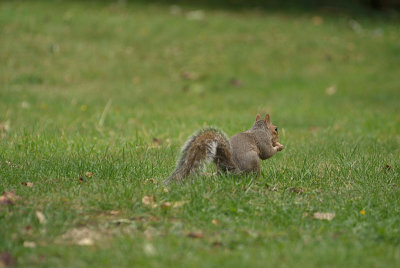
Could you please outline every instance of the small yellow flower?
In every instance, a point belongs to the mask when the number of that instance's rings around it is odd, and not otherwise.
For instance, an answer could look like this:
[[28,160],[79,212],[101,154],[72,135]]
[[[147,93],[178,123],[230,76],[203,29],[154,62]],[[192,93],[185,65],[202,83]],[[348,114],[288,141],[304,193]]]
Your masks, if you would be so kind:
[[365,215],[366,213],[366,211],[365,210],[361,210],[360,213],[361,215]]
[[87,109],[87,105],[81,105],[80,109],[82,110],[80,111],[86,111]]

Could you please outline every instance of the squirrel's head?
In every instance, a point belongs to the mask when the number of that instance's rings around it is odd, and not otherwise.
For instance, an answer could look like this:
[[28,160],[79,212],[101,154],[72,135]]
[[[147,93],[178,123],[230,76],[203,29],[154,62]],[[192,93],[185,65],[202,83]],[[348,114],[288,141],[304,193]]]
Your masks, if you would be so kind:
[[276,146],[276,143],[279,141],[278,130],[277,126],[273,124],[270,120],[270,115],[268,114],[267,113],[264,120],[262,120],[260,115],[258,114],[257,113],[256,121],[253,127],[258,128],[263,128],[267,131],[271,133],[272,143],[273,146]]

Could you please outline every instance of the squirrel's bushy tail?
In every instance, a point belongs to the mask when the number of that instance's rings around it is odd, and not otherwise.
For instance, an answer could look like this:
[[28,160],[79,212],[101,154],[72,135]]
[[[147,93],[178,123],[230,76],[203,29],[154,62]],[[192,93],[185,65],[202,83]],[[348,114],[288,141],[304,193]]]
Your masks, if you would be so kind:
[[228,137],[221,131],[214,128],[208,128],[196,132],[185,144],[182,149],[180,158],[178,161],[177,166],[172,174],[167,178],[166,183],[186,178],[190,174],[195,171],[204,164],[212,161],[217,164],[217,170],[236,172],[238,169],[232,158],[232,150]]

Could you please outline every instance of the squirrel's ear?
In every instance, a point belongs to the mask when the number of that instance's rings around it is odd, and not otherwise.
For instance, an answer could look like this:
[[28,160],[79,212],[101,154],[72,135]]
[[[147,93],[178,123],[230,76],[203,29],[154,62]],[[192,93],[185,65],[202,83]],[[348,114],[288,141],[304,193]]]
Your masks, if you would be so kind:
[[266,114],[265,118],[265,122],[268,123],[270,123],[270,115],[268,114]]
[[256,119],[256,121],[261,120],[261,118],[260,114],[257,114]]

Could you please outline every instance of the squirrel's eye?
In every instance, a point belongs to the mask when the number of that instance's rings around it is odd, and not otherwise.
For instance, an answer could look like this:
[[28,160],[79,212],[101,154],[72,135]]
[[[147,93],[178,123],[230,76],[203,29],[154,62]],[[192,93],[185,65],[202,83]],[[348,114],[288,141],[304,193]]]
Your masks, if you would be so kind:
[[278,128],[276,126],[275,131],[278,132]]

